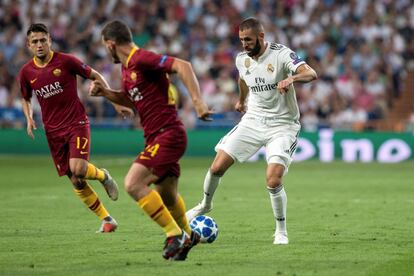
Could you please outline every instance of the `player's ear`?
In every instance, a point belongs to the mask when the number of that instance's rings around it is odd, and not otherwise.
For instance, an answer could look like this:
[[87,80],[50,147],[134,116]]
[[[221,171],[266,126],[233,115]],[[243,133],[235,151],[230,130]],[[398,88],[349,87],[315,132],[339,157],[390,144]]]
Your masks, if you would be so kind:
[[264,32],[259,32],[259,35],[258,35],[260,39],[264,39]]
[[108,41],[109,45],[111,48],[115,48],[116,44],[115,41],[109,40]]
[[113,49],[115,45],[115,42],[111,40],[105,40],[102,36],[102,41],[103,45],[109,48],[109,49]]

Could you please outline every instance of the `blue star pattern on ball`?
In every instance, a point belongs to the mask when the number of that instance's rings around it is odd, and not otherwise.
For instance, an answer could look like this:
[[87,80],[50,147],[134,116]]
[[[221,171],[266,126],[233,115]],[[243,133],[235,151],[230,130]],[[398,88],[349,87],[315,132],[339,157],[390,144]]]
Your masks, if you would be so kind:
[[218,235],[218,228],[217,224],[214,220],[214,219],[208,216],[203,215],[195,217],[190,223],[190,226],[192,230],[197,232],[200,236],[200,242],[205,243],[211,243],[215,241]]

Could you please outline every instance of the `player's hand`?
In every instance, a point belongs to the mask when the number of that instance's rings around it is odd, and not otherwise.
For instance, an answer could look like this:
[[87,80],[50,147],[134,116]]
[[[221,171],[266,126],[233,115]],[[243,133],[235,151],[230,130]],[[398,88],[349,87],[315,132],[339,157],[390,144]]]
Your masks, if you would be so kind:
[[287,93],[290,85],[293,83],[293,78],[291,77],[289,77],[277,83],[277,89],[281,95],[283,95]]
[[37,129],[35,121],[33,119],[29,119],[27,123],[27,132],[28,136],[30,136],[33,140],[35,137],[33,131]]
[[238,101],[235,106],[235,110],[241,113],[245,113],[246,112],[246,108],[245,104],[240,102],[241,101]]
[[123,106],[114,104],[114,107],[117,113],[121,115],[123,119],[132,118],[136,115],[135,114],[134,111],[130,108]]
[[92,96],[104,96],[105,88],[103,84],[99,81],[97,80],[95,80],[91,82],[89,89],[89,95]]
[[208,108],[208,107],[203,101],[194,104],[194,105],[198,118],[204,121],[212,121],[212,118],[210,117],[214,112]]

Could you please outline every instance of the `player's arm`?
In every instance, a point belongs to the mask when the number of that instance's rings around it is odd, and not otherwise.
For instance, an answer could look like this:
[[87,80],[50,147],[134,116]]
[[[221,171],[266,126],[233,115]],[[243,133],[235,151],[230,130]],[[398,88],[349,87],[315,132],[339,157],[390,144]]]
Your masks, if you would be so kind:
[[27,81],[24,75],[24,69],[23,69],[19,72],[18,81],[19,86],[22,96],[22,101],[21,99],[22,107],[26,119],[27,125],[27,134],[33,139],[34,139],[34,135],[33,130],[36,129],[36,125],[34,120],[33,119],[33,113],[31,105],[31,102],[32,90]]
[[134,105],[132,101],[126,94],[121,91],[115,90],[105,86],[103,83],[97,80],[94,80],[91,84],[90,88],[89,89],[89,94],[92,96],[102,96],[106,98],[112,102],[113,103],[124,106],[130,108],[134,111]]
[[248,92],[248,87],[246,83],[243,79],[239,78],[238,80],[239,92],[239,99],[236,104],[235,107],[236,110],[242,113],[246,112],[246,109],[245,102],[247,98]]
[[315,70],[305,63],[305,64],[300,65],[296,70],[295,74],[279,82],[278,83],[277,88],[281,94],[283,94],[287,92],[289,88],[290,85],[295,82],[302,82],[304,83],[312,81],[316,79],[317,79],[317,74]]
[[[132,118],[135,114],[134,112],[134,108],[132,108],[125,106],[121,105],[111,101],[111,103],[117,112],[117,113],[122,115],[124,118],[128,117]],[[103,75],[101,74],[97,71],[93,69],[92,68],[89,78],[90,79],[94,81],[97,81],[103,84],[105,88],[109,88],[109,85]]]
[[34,138],[33,129],[37,129],[35,122],[33,118],[33,113],[30,100],[27,100],[23,98],[21,101],[24,114],[26,118],[27,124],[27,133],[33,140]]
[[304,83],[312,81],[316,79],[317,79],[317,75],[316,71],[307,64],[303,64],[298,67],[294,75],[292,76],[293,82],[304,82]]
[[214,114],[207,106],[202,99],[199,84],[194,72],[191,63],[184,60],[175,57],[172,66],[172,72],[177,73],[183,83],[186,87],[191,97],[193,104],[198,116],[202,120],[207,121],[211,121],[210,115]]

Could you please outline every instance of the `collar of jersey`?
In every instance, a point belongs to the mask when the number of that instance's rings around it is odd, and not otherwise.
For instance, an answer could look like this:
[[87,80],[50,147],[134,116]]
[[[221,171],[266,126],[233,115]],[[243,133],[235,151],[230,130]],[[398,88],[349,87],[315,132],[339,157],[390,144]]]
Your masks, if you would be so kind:
[[128,66],[129,62],[133,55],[138,49],[138,47],[133,47],[130,52],[127,59],[126,64],[126,66],[124,67],[128,68]]
[[266,58],[269,53],[270,49],[269,51],[270,47],[269,48],[270,44],[268,41],[265,41],[266,48],[262,55],[258,57],[257,62],[259,62]]
[[50,62],[53,59],[54,53],[55,52],[51,51],[51,56],[50,58],[45,64],[41,65],[36,62],[36,58],[34,56],[33,59],[34,65],[37,67],[42,68],[46,67]]

